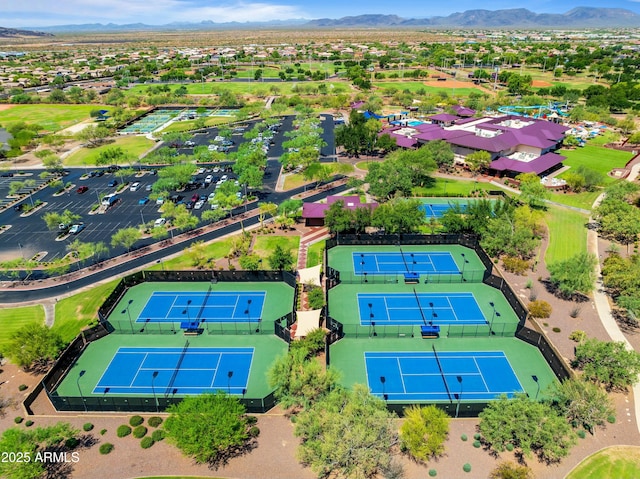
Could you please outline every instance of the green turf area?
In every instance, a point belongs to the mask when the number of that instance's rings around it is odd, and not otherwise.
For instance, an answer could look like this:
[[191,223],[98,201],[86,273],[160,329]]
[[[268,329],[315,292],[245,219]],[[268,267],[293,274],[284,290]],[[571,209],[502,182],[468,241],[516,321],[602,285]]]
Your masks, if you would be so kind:
[[[173,258],[163,261],[161,261],[147,269],[152,270],[180,270],[193,268],[194,264],[188,252],[188,251]],[[214,261],[225,257],[230,251],[233,236],[224,239],[215,241],[205,245],[205,253],[209,259]]]
[[[204,94],[216,94],[222,91],[226,90],[236,94],[249,94],[254,95],[259,92],[262,95],[269,95],[272,88],[276,88],[279,94],[289,95],[294,93],[294,89],[301,84],[293,81],[291,82],[280,82],[271,84],[262,82],[215,82],[183,84],[169,84],[172,92],[181,86],[187,86],[187,94],[193,94],[197,95]],[[134,95],[145,94],[149,87],[146,85],[136,85],[126,92],[126,95]],[[304,82],[304,86],[317,86],[325,82],[310,81]],[[345,91],[347,91],[346,85],[343,85]]]
[[312,267],[323,263],[323,256],[325,245],[325,241],[320,241],[309,246],[307,253],[306,267]]
[[384,90],[390,88],[399,91],[409,90],[411,92],[415,92],[419,90],[424,90],[426,93],[435,94],[442,92],[449,94],[447,95],[466,96],[473,92],[477,92],[481,88],[476,87],[469,81],[469,87],[463,87],[459,88],[428,86],[421,81],[408,82],[406,81],[393,82],[377,81],[373,82],[374,87]]
[[114,280],[61,300],[55,304],[55,321],[52,329],[58,331],[66,342],[70,342],[79,334],[81,330],[87,327],[97,319],[97,312],[100,307],[119,282],[119,280]]
[[591,210],[593,204],[596,199],[603,191],[598,189],[598,190],[591,192],[571,193],[559,192],[551,193],[548,200],[566,205],[587,210]]
[[143,136],[138,136],[130,135],[116,138],[114,142],[94,148],[82,148],[71,154],[64,160],[64,164],[68,166],[76,166],[95,165],[98,157],[101,152],[109,148],[120,147],[129,155],[133,158],[133,161],[137,161],[138,157],[153,146],[155,142]]
[[[585,147],[568,150],[560,150],[559,154],[566,156],[566,160],[563,161],[563,165],[571,167],[569,171],[582,165],[592,170],[602,173],[605,177],[605,184],[611,183],[617,180],[606,175],[614,168],[622,168],[633,157],[630,152],[615,150],[591,144],[587,144]],[[565,172],[557,177],[563,178],[568,172]]]
[[412,191],[414,196],[422,196],[426,197],[433,196],[459,196],[466,197],[471,196],[472,191],[479,190],[487,191],[492,190],[501,190],[498,186],[483,182],[475,181],[471,179],[462,180],[458,180],[446,178],[435,177],[433,184],[427,187],[414,187]]
[[6,128],[18,122],[25,122],[31,124],[37,124],[41,126],[43,130],[54,132],[58,131],[90,118],[89,111],[100,109],[108,109],[111,107],[99,105],[84,105],[34,104],[32,105],[16,105],[7,110],[0,111],[0,124]]
[[12,333],[26,325],[33,322],[44,323],[44,308],[40,305],[31,306],[14,308],[4,308],[0,309],[0,353],[7,344]]
[[[412,351],[422,352],[431,350],[433,344],[437,351],[503,351],[509,361],[520,383],[531,398],[537,395],[543,399],[546,388],[557,381],[555,376],[538,349],[515,338],[499,337],[467,338],[445,338],[424,340],[419,335],[413,338],[409,337],[395,339],[376,337],[360,339],[351,339],[347,336],[331,346],[331,367],[339,371],[341,375],[340,383],[347,387],[351,387],[355,384],[367,384],[367,375],[364,359],[364,353],[372,351],[387,351],[391,352]],[[540,392],[538,392],[538,384],[531,379],[533,375],[538,377]],[[461,403],[465,402],[463,393]]]
[[[71,396],[78,397],[78,372],[82,370],[87,371],[79,380],[80,387],[85,397],[96,396],[108,398],[109,394],[100,393],[95,396],[92,392],[117,351],[121,347],[171,347],[183,349],[185,342],[185,337],[181,334],[121,334],[113,333],[90,344],[72,367],[70,372],[62,381],[55,392],[61,396]],[[267,382],[267,371],[277,357],[286,353],[288,344],[272,333],[268,335],[204,335],[189,337],[190,348],[219,347],[255,347],[246,394],[246,398],[263,398],[271,392]],[[165,390],[160,390],[157,396],[164,396]],[[135,396],[145,396],[143,393]]]
[[590,456],[585,459],[572,470],[566,477],[566,479],[608,479],[612,478],[621,479],[637,479],[640,475],[640,447],[636,446],[613,446],[601,450]]
[[[194,130],[196,128],[195,124],[195,120],[188,120],[184,121],[176,122],[170,124],[170,125],[162,130],[162,133],[175,132],[181,132]],[[208,117],[205,121],[205,126],[210,127],[230,123],[235,121],[235,117]]]
[[565,260],[579,253],[586,252],[587,246],[587,233],[586,224],[588,220],[587,216],[578,212],[558,207],[549,207],[545,215],[548,230],[549,244],[545,254],[545,261],[547,265],[556,262]]
[[286,250],[290,251],[294,259],[294,265],[297,261],[300,238],[299,236],[276,236],[260,236],[256,237],[252,251],[266,261],[271,254],[277,245],[281,246]]
[[355,166],[356,168],[367,171],[369,170],[369,165],[373,162],[367,161],[361,161],[355,164]]

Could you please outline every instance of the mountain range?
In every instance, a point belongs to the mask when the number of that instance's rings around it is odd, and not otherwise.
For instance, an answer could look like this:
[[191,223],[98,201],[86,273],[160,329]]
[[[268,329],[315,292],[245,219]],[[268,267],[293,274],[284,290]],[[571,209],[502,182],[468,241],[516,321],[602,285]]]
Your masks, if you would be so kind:
[[14,38],[31,37],[35,36],[39,37],[46,36],[54,36],[50,33],[47,33],[39,31],[23,30],[11,28],[0,27],[0,38]]
[[[610,8],[576,7],[563,14],[536,13],[524,8],[495,10],[479,9],[453,13],[447,16],[436,16],[428,18],[404,18],[394,15],[370,14],[344,17],[337,19],[324,18],[309,21],[304,19],[293,19],[264,22],[237,22],[217,23],[209,20],[195,23],[185,22],[177,22],[160,25],[150,25],[139,23],[121,25],[112,23],[104,24],[63,25],[40,27],[32,34],[40,36],[52,33],[73,32],[95,32],[183,30],[284,28],[288,27],[305,28],[411,28],[419,27],[434,28],[526,28],[530,29],[563,28],[640,27],[640,15],[626,9]],[[4,31],[25,32],[19,30],[0,28],[0,37]]]

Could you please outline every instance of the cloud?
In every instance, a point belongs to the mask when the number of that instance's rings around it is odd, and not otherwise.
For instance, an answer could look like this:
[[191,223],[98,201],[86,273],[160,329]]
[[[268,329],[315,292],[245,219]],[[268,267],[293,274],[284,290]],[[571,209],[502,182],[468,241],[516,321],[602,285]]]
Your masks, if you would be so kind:
[[[2,1],[3,16],[15,27],[19,23],[23,25],[40,26],[65,23],[136,23],[163,24],[178,21],[200,22],[206,20],[217,22],[230,22],[265,21],[277,19],[302,18],[306,16],[304,11],[297,6],[275,3],[234,0],[227,2],[219,2],[212,0],[66,0],[59,2],[52,2],[48,0],[30,0],[26,2]],[[3,26],[10,26],[7,21],[3,20]]]

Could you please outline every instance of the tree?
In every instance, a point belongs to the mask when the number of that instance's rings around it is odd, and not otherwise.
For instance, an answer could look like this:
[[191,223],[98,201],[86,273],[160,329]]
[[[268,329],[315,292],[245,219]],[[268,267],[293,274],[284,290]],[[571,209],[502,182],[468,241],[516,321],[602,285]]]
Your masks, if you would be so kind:
[[450,418],[445,412],[433,405],[423,407],[417,406],[411,406],[405,410],[405,420],[400,429],[400,448],[405,451],[414,459],[419,462],[427,462],[430,458],[441,455],[444,451],[444,443],[448,435]]
[[394,415],[387,410],[384,401],[368,393],[368,388],[362,385],[355,385],[351,391],[336,387],[327,395],[299,414],[295,426],[295,434],[303,440],[298,449],[298,456],[304,465],[308,465],[320,477],[332,476],[348,478],[371,478],[391,464],[391,449],[398,439],[393,422]]
[[294,199],[287,199],[280,204],[278,208],[278,213],[287,217],[292,218],[298,214],[301,207],[303,203],[302,200]]
[[297,409],[307,409],[336,386],[338,379],[338,371],[333,368],[326,369],[314,358],[309,358],[310,352],[305,348],[296,348],[275,360],[268,372],[269,385],[275,390],[275,395],[282,407],[286,409],[292,408]]
[[339,200],[331,204],[325,214],[324,223],[331,233],[342,233],[351,229],[352,227],[352,212],[346,208],[343,200]]
[[196,267],[201,269],[209,266],[209,265],[214,259],[208,255],[207,247],[203,241],[195,241],[192,245],[187,248],[185,252],[192,266]]
[[94,147],[104,142],[106,138],[110,136],[111,133],[109,129],[103,126],[97,126],[91,125],[81,130],[81,131],[76,134],[76,136],[79,140],[87,143],[89,147]]
[[503,452],[509,444],[519,448],[525,456],[530,456],[532,452],[536,453],[541,460],[556,462],[569,454],[571,447],[576,443],[576,438],[569,424],[548,404],[534,401],[522,394],[510,399],[504,396],[490,403],[479,416],[480,420],[479,429],[485,441],[497,452]]
[[240,454],[248,448],[250,439],[248,432],[249,426],[245,412],[245,408],[240,403],[240,399],[221,393],[185,397],[180,403],[170,405],[167,409],[169,416],[165,421],[163,427],[166,433],[167,441],[175,445],[186,455],[191,457],[198,463],[207,463],[214,466],[224,461],[228,458]]
[[412,233],[417,232],[420,226],[424,224],[425,220],[424,212],[421,208],[420,200],[412,199],[397,198],[386,203],[379,205],[373,213],[372,222],[373,226],[382,227],[387,234],[393,234]]
[[572,366],[583,371],[584,377],[589,380],[602,385],[608,390],[625,390],[638,382],[638,375],[640,371],[640,353],[630,350],[626,350],[623,342],[600,341],[594,338],[590,338],[575,347],[575,358],[572,362]]
[[533,479],[533,475],[531,470],[528,466],[522,465],[507,461],[503,461],[490,472],[489,479]]
[[539,177],[534,173],[525,173],[517,176],[516,180],[520,181],[520,185],[521,197],[523,201],[533,208],[540,208],[544,206],[544,201],[549,197],[549,193],[546,188],[541,182]]
[[72,461],[72,455],[66,445],[66,441],[76,437],[79,431],[67,423],[60,422],[52,426],[39,427],[32,429],[27,429],[15,427],[6,429],[0,438],[0,450],[19,454],[22,460],[0,461],[0,476],[6,479],[33,479],[59,476],[60,471],[54,471],[60,464],[44,459],[43,452],[53,450],[57,453],[66,452],[68,460]]
[[635,242],[640,232],[640,209],[628,203],[621,194],[613,192],[613,196],[607,188],[607,195],[601,203],[594,211],[594,217],[599,223],[599,230],[601,234],[621,243],[627,245],[627,250],[629,244]]
[[482,170],[487,168],[490,164],[491,160],[491,156],[488,152],[483,150],[473,152],[465,157],[465,164],[467,164],[470,170],[475,174]]
[[595,268],[597,261],[596,257],[592,254],[584,252],[577,254],[566,260],[549,264],[548,268],[552,284],[557,287],[561,294],[566,297],[570,297],[576,293],[588,294],[594,289],[596,277]]
[[396,195],[409,196],[414,185],[412,180],[413,175],[408,165],[392,159],[384,162],[371,163],[364,182],[369,183],[369,193],[379,199],[388,199]]
[[423,147],[429,152],[439,169],[447,171],[454,165],[454,154],[450,144],[443,140],[435,140],[429,142]]
[[130,161],[131,159],[128,153],[122,148],[118,146],[106,148],[99,153],[96,159],[96,165],[100,166],[105,165],[117,165],[125,161]]
[[264,220],[267,215],[274,217],[279,206],[274,203],[266,202],[268,203],[259,203],[258,208],[259,208],[259,212],[260,228],[263,228],[264,224]]
[[119,230],[111,236],[111,246],[114,247],[121,246],[125,248],[129,252],[132,246],[141,238],[141,234],[138,228],[134,227],[127,227]]
[[550,393],[550,403],[575,427],[583,427],[593,434],[597,426],[605,426],[607,418],[615,414],[615,409],[608,394],[597,385],[580,378],[570,378],[553,387]]
[[3,352],[7,356],[17,365],[31,369],[39,369],[43,368],[51,361],[55,360],[65,344],[62,338],[58,332],[47,327],[46,325],[37,323],[28,323],[12,333],[9,337],[9,341]]
[[238,260],[239,264],[242,269],[251,271],[255,271],[259,270],[262,264],[262,259],[258,255],[252,254],[251,255],[247,254],[242,254]]
[[294,260],[293,256],[290,251],[286,250],[281,244],[277,244],[272,253],[268,258],[268,261],[271,268],[275,270],[291,270]]
[[219,209],[212,209],[204,211],[201,216],[201,220],[212,223],[216,222],[224,218],[226,214],[223,209],[217,208]]

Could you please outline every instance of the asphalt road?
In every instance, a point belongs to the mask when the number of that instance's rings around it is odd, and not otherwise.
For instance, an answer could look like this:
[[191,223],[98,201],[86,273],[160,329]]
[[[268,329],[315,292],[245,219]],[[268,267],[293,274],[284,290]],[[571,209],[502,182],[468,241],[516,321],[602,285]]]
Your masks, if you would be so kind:
[[[182,251],[196,241],[210,241],[240,230],[242,226],[238,222],[192,238],[184,242],[167,246],[167,247],[140,257],[135,257],[126,262],[118,264],[108,269],[99,269],[83,275],[77,279],[45,288],[29,290],[12,290],[8,288],[0,290],[0,303],[13,303],[35,301],[62,295],[127,272],[151,262],[159,260],[166,256]],[[337,194],[347,189],[346,184],[331,189],[322,191],[304,200],[312,202],[319,201],[329,195]],[[304,191],[304,187],[284,193],[274,193],[269,200],[279,203],[298,193]],[[243,221],[244,228],[258,223],[258,215]],[[258,207],[256,203],[252,203],[252,208]]]

